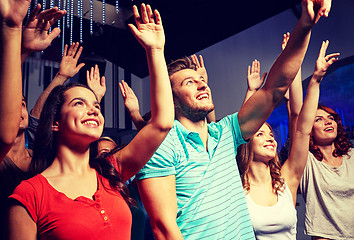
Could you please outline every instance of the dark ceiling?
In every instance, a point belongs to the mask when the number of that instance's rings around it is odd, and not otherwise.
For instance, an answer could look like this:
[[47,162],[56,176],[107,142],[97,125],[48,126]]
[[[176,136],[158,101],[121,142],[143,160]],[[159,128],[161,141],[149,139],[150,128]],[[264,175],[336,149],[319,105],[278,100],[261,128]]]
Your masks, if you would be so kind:
[[[301,0],[258,0],[248,1],[226,0],[210,1],[212,0],[182,0],[176,1],[156,0],[145,1],[143,2],[159,10],[162,17],[166,37],[165,54],[167,63],[182,56],[188,56],[212,45],[246,29],[275,15],[289,8],[293,8],[295,14],[298,13],[295,6],[301,2]],[[89,31],[84,31],[83,43],[85,55],[96,54],[112,62],[126,70],[141,78],[147,76],[148,74],[145,52],[127,28],[124,29],[98,23],[94,25],[94,34],[90,36]],[[60,39],[56,39],[51,48],[45,52],[43,57],[53,59],[57,58],[57,50],[61,45]],[[133,4],[138,5],[144,1],[134,0],[119,0],[119,5],[120,9],[129,12]],[[78,32],[78,19],[74,18],[74,32]],[[130,23],[134,21],[129,13],[127,19],[123,19],[126,23]],[[89,29],[89,20],[84,20],[84,29]],[[106,0],[106,4],[115,4],[115,0]],[[76,34],[73,38],[74,42],[79,40],[75,38]]]

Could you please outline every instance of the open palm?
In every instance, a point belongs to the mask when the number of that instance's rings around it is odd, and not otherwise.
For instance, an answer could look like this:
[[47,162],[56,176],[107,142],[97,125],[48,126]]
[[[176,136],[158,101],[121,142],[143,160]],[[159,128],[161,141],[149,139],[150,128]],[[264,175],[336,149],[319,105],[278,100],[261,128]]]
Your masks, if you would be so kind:
[[160,15],[156,9],[153,14],[151,7],[149,5],[141,4],[141,16],[136,6],[133,7],[134,18],[137,26],[132,25],[134,24],[128,24],[133,34],[142,46],[146,49],[163,49],[165,42],[165,37],[161,19]]

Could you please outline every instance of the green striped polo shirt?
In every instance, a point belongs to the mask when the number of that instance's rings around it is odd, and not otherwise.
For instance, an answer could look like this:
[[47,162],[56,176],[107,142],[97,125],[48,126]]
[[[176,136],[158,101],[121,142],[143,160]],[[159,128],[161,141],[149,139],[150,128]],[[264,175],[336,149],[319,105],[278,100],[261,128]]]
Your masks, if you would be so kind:
[[216,123],[208,124],[208,131],[207,152],[198,133],[188,131],[179,121],[175,120],[174,126],[154,155],[137,175],[138,180],[149,178],[175,175],[178,211],[176,221],[184,239],[213,239],[254,239],[254,234],[235,157],[237,147],[245,142],[242,137],[236,113],[224,118]]

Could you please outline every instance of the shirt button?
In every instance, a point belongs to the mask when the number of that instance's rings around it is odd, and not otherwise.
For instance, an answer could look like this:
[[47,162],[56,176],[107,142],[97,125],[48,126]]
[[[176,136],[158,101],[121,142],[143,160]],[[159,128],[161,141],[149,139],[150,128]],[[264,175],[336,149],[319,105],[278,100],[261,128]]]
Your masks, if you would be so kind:
[[105,215],[104,220],[107,221],[108,219],[107,215],[106,217]]
[[101,214],[104,214],[105,212],[105,210],[101,210]]

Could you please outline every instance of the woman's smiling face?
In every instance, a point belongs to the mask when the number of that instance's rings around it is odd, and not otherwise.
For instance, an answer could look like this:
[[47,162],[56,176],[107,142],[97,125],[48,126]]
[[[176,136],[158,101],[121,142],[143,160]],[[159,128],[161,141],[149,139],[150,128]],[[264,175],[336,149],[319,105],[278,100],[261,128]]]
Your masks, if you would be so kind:
[[337,130],[338,126],[336,121],[335,120],[333,115],[327,112],[322,109],[318,109],[316,113],[316,115],[312,131],[312,133],[314,140],[315,144],[321,145],[324,144],[330,144],[334,141],[337,136]]
[[[86,88],[82,87],[74,87],[69,89],[64,93],[65,101],[62,106],[60,114],[60,119],[57,123],[58,127],[57,130],[61,136],[72,137],[75,139],[81,139],[90,140],[90,142],[97,140],[101,135],[103,131],[104,119],[102,115],[100,110],[100,106],[94,93],[90,90]],[[79,137],[84,135],[84,138]]]
[[277,143],[274,138],[273,132],[267,124],[263,124],[261,128],[257,131],[253,137],[252,143],[252,147],[254,155],[253,161],[263,161],[267,162],[272,159],[276,156]]

